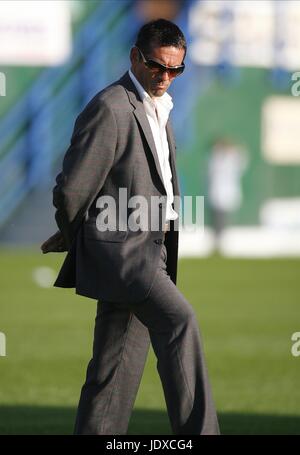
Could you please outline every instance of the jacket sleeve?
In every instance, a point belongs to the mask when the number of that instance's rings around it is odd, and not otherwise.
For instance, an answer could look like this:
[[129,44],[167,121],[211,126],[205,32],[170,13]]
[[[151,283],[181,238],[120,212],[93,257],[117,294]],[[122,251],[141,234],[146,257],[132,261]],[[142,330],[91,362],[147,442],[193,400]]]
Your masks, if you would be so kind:
[[68,248],[70,248],[84,217],[91,204],[102,187],[114,161],[117,139],[117,124],[111,108],[103,100],[93,99],[76,119],[70,145],[64,157],[62,171],[56,178],[56,185],[53,190],[53,204],[56,209],[55,218],[60,231]]

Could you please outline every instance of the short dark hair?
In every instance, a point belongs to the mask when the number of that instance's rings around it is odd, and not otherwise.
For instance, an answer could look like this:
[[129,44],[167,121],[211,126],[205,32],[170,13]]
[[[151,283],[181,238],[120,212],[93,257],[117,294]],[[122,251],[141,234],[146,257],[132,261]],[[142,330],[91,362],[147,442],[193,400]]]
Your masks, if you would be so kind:
[[171,46],[182,49],[182,48],[186,51],[187,46],[186,41],[184,35],[178,26],[174,23],[168,20],[162,18],[154,20],[143,25],[140,29],[138,33],[135,45],[145,53],[150,53],[152,46],[157,46],[162,47],[167,46]]

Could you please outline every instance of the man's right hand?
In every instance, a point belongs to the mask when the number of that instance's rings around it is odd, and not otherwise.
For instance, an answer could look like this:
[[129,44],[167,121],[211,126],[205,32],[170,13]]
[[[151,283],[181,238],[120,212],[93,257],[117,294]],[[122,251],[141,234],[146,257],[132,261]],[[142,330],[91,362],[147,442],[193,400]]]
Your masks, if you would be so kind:
[[68,251],[68,248],[67,248],[62,235],[60,231],[57,231],[56,233],[49,238],[41,245],[41,249],[44,255],[45,254],[51,252],[63,252]]

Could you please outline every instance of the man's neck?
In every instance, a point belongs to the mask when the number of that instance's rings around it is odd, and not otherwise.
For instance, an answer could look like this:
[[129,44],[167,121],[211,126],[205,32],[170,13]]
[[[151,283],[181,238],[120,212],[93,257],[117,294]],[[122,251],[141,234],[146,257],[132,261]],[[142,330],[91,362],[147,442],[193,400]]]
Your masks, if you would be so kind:
[[139,83],[143,89],[151,98],[152,99],[154,100],[156,97],[154,97],[151,93],[150,94],[144,86],[142,82],[140,80],[138,76],[137,76],[131,66],[130,70],[131,72]]

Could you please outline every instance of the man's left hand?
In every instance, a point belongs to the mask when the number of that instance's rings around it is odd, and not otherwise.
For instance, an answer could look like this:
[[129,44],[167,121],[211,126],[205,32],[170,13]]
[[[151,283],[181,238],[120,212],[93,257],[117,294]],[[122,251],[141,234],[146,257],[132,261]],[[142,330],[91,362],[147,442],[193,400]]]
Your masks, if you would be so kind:
[[41,245],[41,249],[44,255],[45,254],[51,252],[64,252],[68,250],[62,235],[60,231],[58,231],[48,239]]

